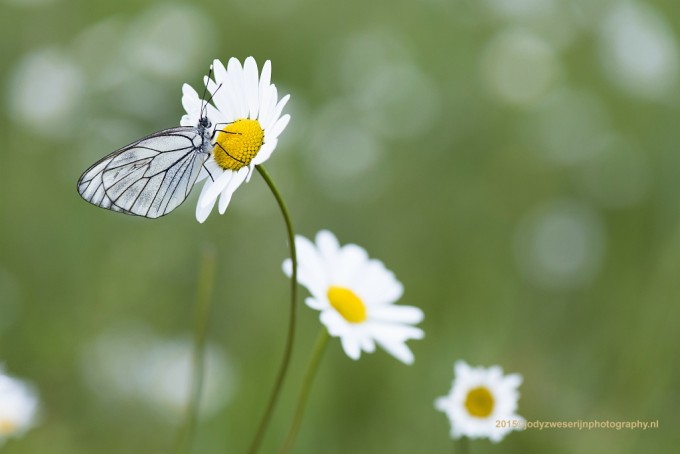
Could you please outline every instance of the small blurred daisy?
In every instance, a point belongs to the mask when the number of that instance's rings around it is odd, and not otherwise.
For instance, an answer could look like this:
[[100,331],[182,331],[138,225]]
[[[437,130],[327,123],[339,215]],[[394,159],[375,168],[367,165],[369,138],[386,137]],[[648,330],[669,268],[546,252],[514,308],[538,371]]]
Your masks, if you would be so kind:
[[[288,94],[279,101],[276,85],[270,84],[271,68],[270,60],[265,62],[259,75],[256,61],[249,56],[242,67],[238,59],[231,58],[226,69],[218,59],[213,62],[214,81],[206,77],[207,89],[214,105],[208,105],[206,109],[208,118],[215,129],[213,152],[196,181],[206,180],[199,198],[196,211],[197,220],[201,223],[205,221],[219,198],[218,212],[224,214],[233,194],[243,182],[249,181],[255,166],[264,163],[276,149],[278,137],[288,124],[290,115],[280,115],[289,98]],[[194,126],[198,124],[205,103],[191,86],[184,84],[182,102],[186,112],[181,121],[182,126]]]
[[8,438],[21,436],[30,428],[34,425],[38,406],[38,400],[36,395],[32,388],[25,383],[17,379],[11,377],[3,373],[0,367],[0,445],[1,447]]
[[[296,245],[299,259],[298,282],[306,287],[312,295],[306,299],[307,306],[320,311],[320,320],[327,328],[330,335],[340,338],[345,353],[352,359],[359,359],[362,350],[370,354],[374,351],[376,342],[389,353],[406,364],[413,364],[414,356],[405,343],[408,339],[420,339],[424,337],[423,330],[409,325],[418,324],[423,318],[423,312],[418,308],[410,306],[397,306],[393,304],[403,293],[402,285],[381,261],[369,258],[366,250],[352,243],[341,247],[333,233],[323,230],[316,235],[316,245],[304,237],[296,236]],[[291,260],[287,259],[283,265],[284,272],[290,277],[292,270]]]
[[[518,388],[522,382],[521,374],[513,374],[504,376],[501,367],[495,366],[488,368],[478,367],[472,368],[465,362],[459,359],[454,366],[455,376],[451,390],[447,396],[438,398],[435,402],[435,407],[447,414],[451,424],[451,436],[456,439],[466,436],[470,438],[488,438],[495,443],[501,441],[510,431],[523,428],[525,420],[516,413],[519,396]],[[497,424],[497,421],[506,421],[502,424]]]

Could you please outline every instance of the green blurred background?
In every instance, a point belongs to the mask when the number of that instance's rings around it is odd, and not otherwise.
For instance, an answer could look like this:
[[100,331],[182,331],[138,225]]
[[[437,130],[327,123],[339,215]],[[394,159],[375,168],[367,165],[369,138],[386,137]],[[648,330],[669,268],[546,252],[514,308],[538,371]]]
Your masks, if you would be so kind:
[[[671,452],[677,445],[680,319],[680,173],[678,93],[680,6],[674,1],[554,0],[460,0],[315,2],[310,0],[234,2],[3,0],[0,8],[2,112],[0,162],[0,357],[8,373],[33,382],[43,402],[40,426],[2,448],[6,453],[164,453],[171,447],[181,415],[201,253],[206,247],[217,250],[217,279],[208,335],[210,347],[206,406],[193,448],[196,453],[244,452],[253,436],[282,354],[289,290],[280,266],[288,251],[278,208],[259,175],[237,192],[227,213],[199,225],[193,216],[197,192],[173,214],[155,221],[129,217],[94,208],[79,198],[74,186],[82,171],[105,154],[150,132],[177,125],[182,114],[181,84],[198,86],[213,58],[272,59],[273,79],[282,93],[291,93],[291,121],[267,167],[287,200],[298,233],[310,237],[323,227],[334,231],[342,243],[357,242],[393,270],[406,287],[401,303],[423,308],[425,340],[409,342],[417,361],[409,368],[380,350],[353,363],[334,339],[328,346],[296,447],[301,453],[379,453],[452,452],[448,420],[432,406],[435,398],[449,392],[456,358],[524,375],[518,412],[528,420],[660,420],[658,430],[533,430],[511,434],[499,445],[473,441],[472,452]],[[290,377],[261,452],[275,452],[284,437],[307,359],[320,326],[316,313],[301,304],[299,330]]]

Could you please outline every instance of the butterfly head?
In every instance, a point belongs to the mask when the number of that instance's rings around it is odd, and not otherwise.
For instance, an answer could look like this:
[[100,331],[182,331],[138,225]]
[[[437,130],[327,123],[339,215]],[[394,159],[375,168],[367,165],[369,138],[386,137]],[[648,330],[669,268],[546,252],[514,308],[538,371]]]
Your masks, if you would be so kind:
[[205,129],[209,129],[212,125],[212,124],[206,115],[203,115],[199,120],[198,125],[201,127]]

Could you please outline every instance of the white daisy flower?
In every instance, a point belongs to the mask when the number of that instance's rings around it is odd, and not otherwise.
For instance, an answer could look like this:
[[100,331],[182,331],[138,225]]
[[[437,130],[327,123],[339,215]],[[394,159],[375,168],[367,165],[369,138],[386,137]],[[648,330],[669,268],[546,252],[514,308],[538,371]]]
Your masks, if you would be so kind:
[[184,84],[182,102],[186,112],[181,121],[181,126],[196,126],[205,111],[214,129],[213,141],[214,149],[196,182],[206,180],[197,204],[196,217],[199,222],[204,223],[219,197],[218,207],[220,214],[224,214],[234,192],[244,182],[249,181],[255,166],[263,163],[271,156],[277,145],[278,137],[290,121],[290,115],[280,115],[289,98],[289,94],[279,100],[276,86],[270,83],[271,69],[270,61],[265,62],[260,75],[254,58],[248,57],[242,66],[238,59],[230,58],[226,69],[218,59],[213,62],[214,81],[206,76],[205,81],[214,105],[210,105],[203,111],[205,103],[191,86]]
[[2,369],[0,369],[0,445],[1,447],[8,438],[21,436],[30,428],[34,425],[38,406],[38,399],[35,393],[30,386],[20,380],[11,377],[3,373]]
[[[518,388],[522,382],[521,374],[513,374],[504,376],[501,367],[493,366],[488,368],[478,367],[471,367],[465,362],[460,360],[455,363],[454,368],[455,377],[449,395],[436,399],[435,406],[438,410],[445,412],[451,422],[451,436],[456,439],[466,436],[470,438],[488,438],[493,442],[500,442],[510,431],[524,428],[525,419],[515,413],[517,409],[519,397]],[[503,422],[497,425],[497,421]]]
[[[298,257],[298,282],[307,288],[312,296],[306,299],[306,304],[313,309],[321,311],[320,318],[331,336],[340,337],[344,352],[354,360],[359,359],[362,350],[370,354],[374,351],[376,342],[389,353],[406,364],[414,363],[414,355],[404,342],[410,339],[420,339],[424,337],[423,330],[409,325],[418,324],[423,318],[423,312],[418,308],[410,306],[397,306],[393,304],[403,293],[402,285],[381,261],[369,258],[366,250],[354,244],[340,246],[336,238],[331,232],[323,230],[316,235],[316,245],[302,236],[295,237]],[[292,276],[292,262],[288,258],[283,264],[284,274]]]

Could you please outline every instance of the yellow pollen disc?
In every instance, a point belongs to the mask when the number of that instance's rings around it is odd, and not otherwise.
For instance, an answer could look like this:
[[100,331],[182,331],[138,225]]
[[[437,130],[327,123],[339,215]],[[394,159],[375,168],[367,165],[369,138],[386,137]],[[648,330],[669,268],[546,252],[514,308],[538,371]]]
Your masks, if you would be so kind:
[[17,426],[14,422],[6,419],[0,419],[0,435],[6,435],[11,433],[14,432]]
[[225,169],[234,170],[238,170],[249,165],[252,160],[257,154],[263,144],[264,132],[257,120],[245,119],[239,119],[229,124],[219,132],[213,151],[214,158],[218,165]]
[[366,307],[362,301],[352,290],[343,287],[331,286],[328,290],[327,295],[331,306],[335,309],[350,323],[360,323],[366,320]]
[[481,418],[485,418],[492,414],[494,406],[494,398],[490,391],[485,387],[478,387],[469,391],[464,404],[470,415]]

